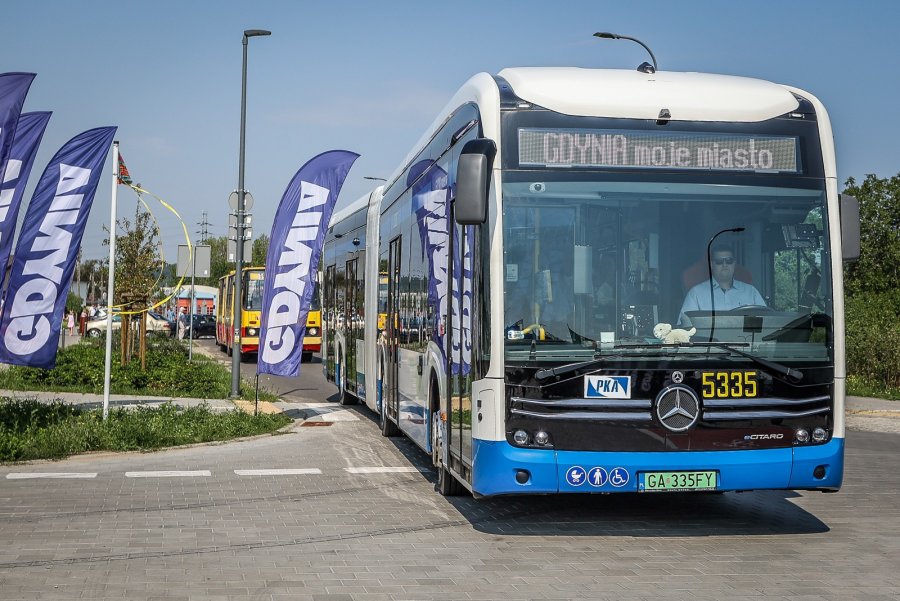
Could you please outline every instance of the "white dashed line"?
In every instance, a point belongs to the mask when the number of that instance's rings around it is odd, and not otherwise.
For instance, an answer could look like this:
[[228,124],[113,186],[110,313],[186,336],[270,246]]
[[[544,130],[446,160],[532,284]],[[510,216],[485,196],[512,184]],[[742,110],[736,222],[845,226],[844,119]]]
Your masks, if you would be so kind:
[[260,469],[234,470],[234,473],[239,476],[265,476],[288,475],[318,475],[322,474],[321,469],[315,468],[298,468],[296,469]]
[[[242,469],[232,470],[236,476],[281,476],[320,475],[324,472],[319,468],[283,468],[281,469]],[[165,471],[131,471],[123,473],[126,478],[163,478],[192,477],[211,477],[213,473],[209,470],[167,470]],[[28,472],[16,472],[6,474],[6,480],[51,479],[92,479],[98,476],[97,472],[86,473]],[[430,469],[426,467],[402,466],[372,466],[368,467],[346,467],[342,470],[351,474],[425,473]]]
[[197,470],[193,471],[154,471],[132,472],[126,472],[125,476],[129,478],[154,478],[177,477],[207,477],[211,476],[211,472],[208,470]]
[[355,474],[368,474],[391,473],[417,473],[428,470],[421,468],[407,466],[405,467],[350,467],[344,468],[348,473]]
[[51,473],[8,473],[5,478],[11,480],[20,479],[91,479],[97,477],[97,473]]

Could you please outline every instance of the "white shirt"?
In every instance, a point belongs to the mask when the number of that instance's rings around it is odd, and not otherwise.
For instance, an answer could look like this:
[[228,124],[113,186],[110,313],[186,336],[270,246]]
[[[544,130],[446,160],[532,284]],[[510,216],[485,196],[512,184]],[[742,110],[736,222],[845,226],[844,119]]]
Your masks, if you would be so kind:
[[[729,310],[748,305],[767,306],[759,292],[753,285],[736,280],[733,280],[731,288],[724,290],[716,281],[712,279],[715,310]],[[686,325],[691,322],[686,315],[687,311],[703,310],[708,311],[712,310],[710,291],[710,279],[695,286],[688,291],[679,315],[679,325]]]

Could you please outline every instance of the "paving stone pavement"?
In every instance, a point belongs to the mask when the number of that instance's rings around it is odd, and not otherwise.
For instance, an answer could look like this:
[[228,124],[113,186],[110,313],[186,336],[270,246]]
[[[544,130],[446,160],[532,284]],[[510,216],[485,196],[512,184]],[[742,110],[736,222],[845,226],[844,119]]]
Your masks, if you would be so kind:
[[[0,599],[259,599],[393,601],[416,599],[654,599],[863,599],[886,600],[900,597],[896,558],[900,556],[900,475],[888,467],[900,451],[900,435],[850,432],[844,488],[837,494],[773,492],[715,495],[582,496],[475,499],[468,497],[445,499],[435,493],[427,456],[404,439],[383,439],[366,409],[349,410],[358,419],[336,421],[321,427],[295,427],[290,433],[224,445],[195,447],[148,454],[103,454],[0,468]],[[22,471],[97,472],[90,480],[8,480],[6,474]],[[127,470],[210,470],[207,478],[125,478]],[[319,468],[322,474],[275,476],[238,476],[233,470]],[[345,467],[414,466],[421,472],[349,474]]]
[[[219,445],[204,445],[152,453],[95,454],[59,461],[0,466],[0,600],[61,599],[379,601],[428,600],[739,600],[895,600],[900,598],[900,471],[894,469],[900,450],[895,405],[860,400],[848,403],[847,459],[843,489],[837,494],[779,491],[716,495],[613,495],[493,498],[444,498],[436,493],[429,458],[405,438],[381,438],[373,415],[361,407],[347,409],[325,399],[320,365],[314,366],[279,406],[319,427],[296,425],[288,433]],[[89,479],[10,479],[7,475],[26,472],[97,473]],[[180,477],[126,477],[126,472],[177,471],[196,472]],[[250,470],[284,470],[280,475],[246,475]],[[415,471],[354,470],[381,466]]]

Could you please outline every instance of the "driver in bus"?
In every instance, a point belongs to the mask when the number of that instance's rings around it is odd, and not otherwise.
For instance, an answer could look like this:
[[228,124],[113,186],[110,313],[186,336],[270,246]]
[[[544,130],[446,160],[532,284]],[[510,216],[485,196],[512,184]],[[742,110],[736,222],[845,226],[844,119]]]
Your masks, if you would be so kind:
[[713,308],[709,285],[712,285],[715,307],[717,311],[734,309],[745,306],[766,306],[765,302],[756,288],[751,284],[734,279],[736,259],[730,246],[723,244],[718,244],[712,247],[711,256],[711,262],[712,280],[707,280],[698,284],[689,290],[684,300],[679,316],[679,327],[692,326],[690,321],[685,312],[698,310],[710,312]]

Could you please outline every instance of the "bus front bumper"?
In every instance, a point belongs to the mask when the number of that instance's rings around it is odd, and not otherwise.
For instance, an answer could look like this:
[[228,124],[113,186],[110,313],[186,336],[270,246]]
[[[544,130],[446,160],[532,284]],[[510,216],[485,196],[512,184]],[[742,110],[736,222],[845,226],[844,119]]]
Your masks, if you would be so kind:
[[310,337],[308,336],[303,338],[303,351],[309,351],[318,353],[321,349],[321,337]]
[[[840,488],[843,477],[844,439],[835,438],[825,444],[773,449],[723,451],[643,452],[594,452],[546,450],[514,447],[505,441],[473,440],[473,491],[480,496],[511,494],[600,493],[638,492],[641,473],[673,471],[717,471],[719,491],[739,491],[769,489],[798,489],[836,491]],[[588,479],[588,475],[596,476],[598,471],[606,475],[594,478],[603,482],[597,485]],[[813,472],[824,466],[824,475],[819,479]],[[528,477],[522,484],[518,480],[524,479],[523,470]]]

